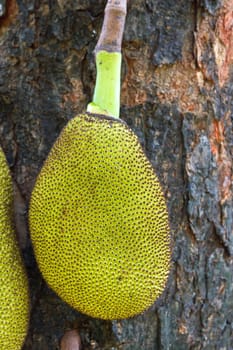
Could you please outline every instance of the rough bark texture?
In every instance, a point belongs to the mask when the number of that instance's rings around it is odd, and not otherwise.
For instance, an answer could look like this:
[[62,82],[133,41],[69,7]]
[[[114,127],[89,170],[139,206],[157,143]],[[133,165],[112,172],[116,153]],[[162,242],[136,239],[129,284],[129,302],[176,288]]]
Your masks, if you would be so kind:
[[159,306],[151,308],[142,315],[130,320],[107,322],[93,319],[76,312],[59,299],[46,285],[39,273],[34,260],[27,228],[27,211],[30,195],[36,176],[54,141],[67,121],[85,108],[92,96],[95,77],[94,51],[103,19],[105,0],[6,0],[6,11],[3,0],[1,9],[6,13],[0,20],[1,53],[0,58],[0,139],[18,188],[16,208],[17,227],[30,281],[32,303],[30,328],[23,350],[58,350],[61,338],[67,329],[79,329],[84,349],[159,350],[216,349],[229,350],[233,349],[233,274],[232,171],[233,141],[232,123],[233,113],[233,33],[233,0],[145,0],[129,1],[123,47],[122,98],[121,116],[138,135],[161,180],[167,200],[170,215],[173,246],[173,266],[167,290]]

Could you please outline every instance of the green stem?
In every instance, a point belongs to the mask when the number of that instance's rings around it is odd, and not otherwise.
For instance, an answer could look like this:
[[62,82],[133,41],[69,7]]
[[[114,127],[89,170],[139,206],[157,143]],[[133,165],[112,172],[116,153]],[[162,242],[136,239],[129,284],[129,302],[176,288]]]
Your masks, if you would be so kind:
[[96,46],[95,52],[96,54],[96,61],[97,75],[95,88],[92,102],[88,104],[87,111],[93,113],[109,115],[119,119],[120,105],[120,87],[121,65],[122,58],[121,51],[121,46],[125,21],[127,0],[113,1],[115,0],[108,0],[105,10],[105,14],[104,21],[99,40]]
[[95,89],[94,91],[93,102],[88,105],[87,111],[90,112],[99,113],[112,116],[118,118],[120,109],[120,85],[121,63],[121,53],[115,52],[99,51],[96,55],[96,61],[97,75]]

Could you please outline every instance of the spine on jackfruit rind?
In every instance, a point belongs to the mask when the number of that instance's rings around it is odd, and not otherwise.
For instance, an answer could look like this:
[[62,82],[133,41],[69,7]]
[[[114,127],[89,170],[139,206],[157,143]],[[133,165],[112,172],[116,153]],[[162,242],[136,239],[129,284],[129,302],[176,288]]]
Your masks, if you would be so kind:
[[88,104],[87,110],[88,112],[107,115],[119,118],[120,107],[121,69],[122,56],[121,51],[122,40],[126,14],[127,0],[122,0],[118,1],[114,0],[108,0],[105,11],[104,21],[99,39],[95,49],[97,74],[94,92],[93,101]]

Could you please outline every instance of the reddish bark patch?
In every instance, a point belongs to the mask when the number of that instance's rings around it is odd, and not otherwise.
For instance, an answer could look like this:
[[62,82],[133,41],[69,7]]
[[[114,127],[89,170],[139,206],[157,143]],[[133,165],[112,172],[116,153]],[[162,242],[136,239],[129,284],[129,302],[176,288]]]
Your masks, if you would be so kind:
[[121,96],[121,100],[122,104],[126,105],[129,107],[131,107],[145,103],[147,99],[147,92],[151,79],[151,73],[148,68],[149,64],[149,60],[147,54],[148,48],[144,47],[144,53],[141,55],[135,54],[135,58],[131,53],[130,55],[126,53],[125,57],[126,67],[126,74],[123,82],[122,83]]
[[217,72],[220,88],[229,81],[231,67],[233,63],[233,0],[225,0],[223,5],[220,9],[216,18],[215,27],[214,29],[212,16],[206,13],[203,18],[201,18],[198,24],[198,29],[195,37],[197,57],[198,66],[199,66],[207,80],[213,80],[212,70],[216,68],[211,68],[209,64],[209,58],[211,61],[211,54],[208,54],[208,49],[213,48],[213,53],[216,65]]
[[83,86],[81,80],[79,80],[71,78],[71,83],[73,88],[71,92],[64,94],[63,97],[64,102],[68,102],[69,101],[75,104],[82,102],[85,100],[85,96],[83,92]]
[[202,101],[200,93],[200,87],[202,87],[203,82],[200,73],[196,71],[194,67],[192,67],[192,63],[187,64],[184,62],[178,63],[171,66],[163,67],[156,68],[155,77],[158,88],[157,95],[162,103],[177,103],[180,109],[183,113],[190,112],[198,114],[202,112]]
[[230,68],[233,63],[233,0],[227,0],[222,8],[221,8],[216,27],[217,35],[219,39],[224,46],[225,50],[224,51],[224,56],[221,63],[218,67],[218,73],[220,86],[223,86],[227,82],[229,78]]
[[227,127],[228,123],[227,123],[230,118],[230,113],[228,112],[223,120],[219,121],[215,119],[211,127],[210,140],[211,148],[212,152],[216,159],[218,165],[219,181],[219,187],[220,199],[222,204],[231,198],[231,194],[232,172],[232,160],[230,156],[227,151],[227,143],[225,139],[225,128]]
[[200,88],[202,88],[204,83],[204,79],[201,72],[196,70],[194,65],[190,58],[187,61],[185,56],[183,61],[172,65],[164,65],[156,67],[151,64],[151,53],[150,48],[140,43],[138,47],[135,43],[135,51],[129,51],[125,50],[124,60],[126,64],[126,73],[122,84],[121,99],[122,104],[132,107],[143,104],[147,101],[156,101],[158,98],[161,103],[177,103],[182,112],[202,113],[202,101],[200,93]]
[[18,13],[18,6],[16,0],[7,0],[6,3],[6,12],[4,16],[0,19],[0,35],[2,35],[6,32],[8,28],[14,21]]

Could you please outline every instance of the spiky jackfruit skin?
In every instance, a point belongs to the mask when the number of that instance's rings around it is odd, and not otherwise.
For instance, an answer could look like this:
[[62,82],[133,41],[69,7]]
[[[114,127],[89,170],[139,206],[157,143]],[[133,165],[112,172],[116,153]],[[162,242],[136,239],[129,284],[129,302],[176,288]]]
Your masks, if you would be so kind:
[[5,157],[1,148],[0,149],[0,350],[20,350],[23,344],[27,331],[29,315],[29,303],[28,284],[19,249],[16,239],[13,224],[13,187],[7,163]]
[[131,317],[142,312],[152,304],[162,293],[168,276],[170,264],[170,241],[167,209],[159,182],[136,137],[124,123],[116,119],[88,114],[78,116],[69,122],[54,145],[37,179],[30,202],[29,219],[32,240],[36,257],[41,271],[49,285],[55,290],[60,297],[76,309],[93,317],[105,319],[118,319]]

